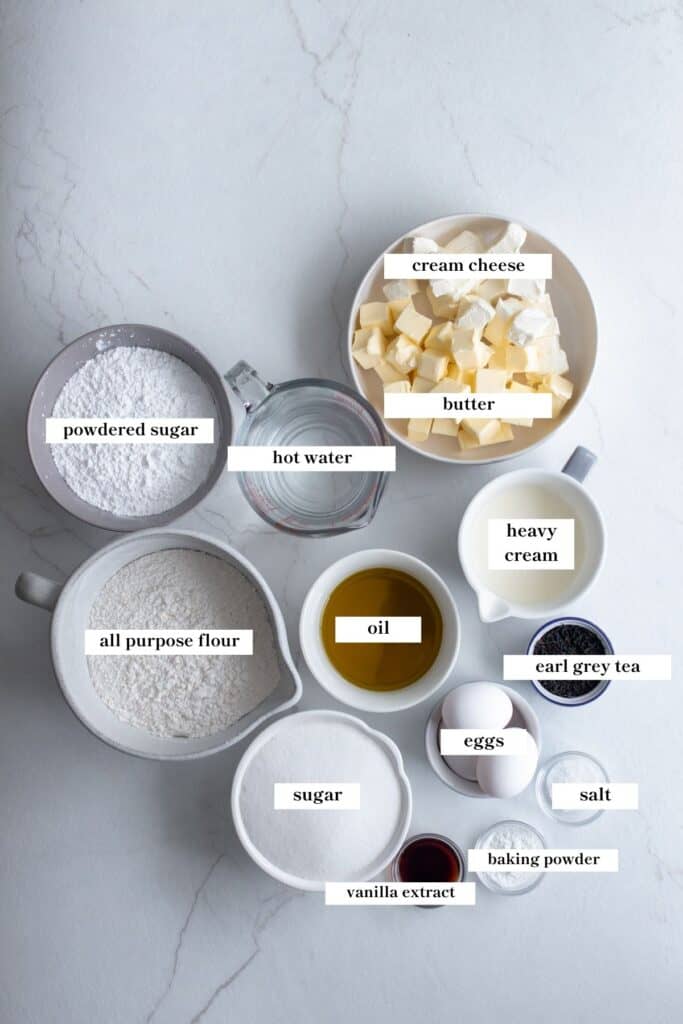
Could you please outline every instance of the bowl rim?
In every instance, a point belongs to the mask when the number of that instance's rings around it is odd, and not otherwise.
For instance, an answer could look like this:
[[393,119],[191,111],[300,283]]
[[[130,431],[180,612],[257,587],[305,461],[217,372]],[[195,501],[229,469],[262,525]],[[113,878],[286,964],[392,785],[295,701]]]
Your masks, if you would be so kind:
[[[385,548],[369,548],[351,552],[326,567],[311,584],[302,602],[299,620],[299,645],[309,671],[318,684],[333,698],[346,706],[368,713],[393,713],[413,707],[430,697],[440,688],[452,673],[459,655],[462,637],[462,626],[456,601],[442,576],[426,562],[408,552]],[[368,691],[330,673],[324,679],[313,668],[309,658],[314,648],[321,652],[322,646],[319,640],[317,626],[314,640],[309,621],[312,615],[311,607],[316,599],[323,578],[346,563],[360,558],[365,560],[365,567],[381,566],[385,557],[401,561],[409,573],[410,566],[417,566],[436,584],[453,619],[455,638],[453,650],[446,666],[442,671],[440,679],[419,696],[409,697],[410,692],[419,685],[423,678],[401,689],[389,691]],[[391,698],[393,706],[383,706],[382,698]],[[379,699],[374,703],[364,696],[368,692]],[[431,594],[439,603],[443,614],[438,594]]]
[[498,220],[501,224],[516,223],[546,242],[561,254],[584,287],[591,320],[591,332],[595,340],[595,347],[585,386],[581,394],[571,402],[569,408],[546,435],[517,452],[463,460],[446,456],[425,450],[397,432],[384,421],[386,430],[390,437],[407,449],[434,461],[457,466],[478,466],[500,462],[527,455],[554,436],[559,427],[567,423],[581,404],[589,388],[596,367],[599,335],[596,309],[592,294],[583,276],[564,250],[551,239],[520,219],[492,213],[473,212],[444,215],[408,229],[391,242],[373,261],[359,283],[352,300],[349,315],[345,351],[346,362],[355,387],[365,398],[365,394],[352,355],[352,343],[361,296],[376,273],[385,254],[392,252],[407,237],[418,233],[428,228],[433,231],[454,221]]
[[[235,769],[231,786],[230,807],[236,834],[244,850],[256,865],[273,878],[293,888],[311,892],[324,891],[326,881],[337,881],[333,878],[322,881],[307,879],[282,870],[260,852],[249,836],[240,810],[240,794],[244,777],[252,759],[271,737],[278,732],[291,727],[292,723],[303,718],[349,722],[386,749],[395,768],[402,795],[402,815],[394,842],[386,848],[379,866],[370,865],[373,869],[372,877],[381,873],[391,863],[404,842],[411,824],[413,805],[412,792],[400,749],[394,740],[379,730],[373,728],[357,716],[334,709],[308,709],[279,719],[260,731],[251,741],[241,757]],[[352,879],[343,879],[340,881],[355,881]]]
[[[131,322],[125,323],[107,324],[82,334],[67,343],[44,366],[31,392],[24,422],[24,434],[33,470],[45,494],[63,510],[85,524],[114,533],[129,533],[166,526],[193,509],[212,491],[224,472],[227,461],[227,445],[218,444],[215,458],[205,480],[195,491],[177,505],[165,511],[147,516],[122,516],[91,505],[74,492],[74,497],[80,500],[85,507],[78,511],[65,505],[53,492],[41,468],[31,429],[36,419],[40,388],[55,364],[64,359],[65,355],[72,347],[106,331],[143,331],[160,332],[173,338],[184,348],[191,351],[198,361],[204,362],[222,388],[215,389],[195,370],[209,389],[216,405],[216,419],[224,424],[229,444],[233,433],[232,413],[225,390],[222,386],[222,376],[208,357],[201,349],[174,332],[155,325]],[[147,347],[161,351],[168,351],[156,345],[142,346],[129,339],[129,343],[119,345],[114,342],[108,347]],[[102,515],[112,517],[116,522],[100,521]],[[213,482],[206,488],[207,481],[213,476]],[[182,356],[168,353],[183,361]],[[49,447],[43,439],[39,444]],[[97,356],[93,354],[86,362]]]
[[[63,585],[51,616],[50,631],[50,652],[53,670],[65,702],[78,721],[95,737],[120,752],[145,760],[178,762],[196,760],[213,755],[234,745],[271,718],[298,704],[303,692],[303,685],[290,650],[285,621],[280,607],[268,583],[257,568],[238,551],[218,538],[195,531],[178,529],[170,526],[152,528],[125,534],[95,551],[74,570]],[[171,539],[178,536],[199,541],[222,549],[244,568],[246,574],[258,587],[272,615],[279,655],[285,664],[293,690],[292,695],[254,719],[250,725],[235,736],[200,751],[169,753],[146,752],[129,746],[107,735],[86,719],[66,686],[66,676],[58,649],[58,633],[62,628],[61,617],[64,613],[63,600],[84,574],[99,558],[113,549],[135,543],[139,538],[160,535]],[[169,548],[161,547],[156,550],[164,550]]]

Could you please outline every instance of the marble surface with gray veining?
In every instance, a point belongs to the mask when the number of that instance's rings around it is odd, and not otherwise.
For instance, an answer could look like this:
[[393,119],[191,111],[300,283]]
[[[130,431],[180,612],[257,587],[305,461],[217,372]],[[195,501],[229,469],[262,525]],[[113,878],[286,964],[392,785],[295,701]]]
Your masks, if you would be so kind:
[[[228,816],[231,773],[245,745],[196,763],[167,765],[131,759],[93,738],[66,708],[50,668],[48,616],[14,599],[13,580],[25,568],[61,580],[111,537],[72,519],[42,492],[28,459],[22,426],[31,389],[46,363],[72,338],[109,322],[147,322],[172,329],[203,349],[222,371],[244,356],[273,381],[306,374],[345,379],[340,344],[353,291],[371,259],[396,235],[443,213],[492,212],[530,222],[574,258],[592,289],[600,320],[599,362],[588,397],[572,420],[542,449],[516,464],[559,467],[578,442],[600,456],[589,485],[607,520],[610,547],[602,579],[575,611],[596,619],[625,653],[680,651],[681,499],[680,356],[681,125],[683,6],[654,0],[558,3],[519,0],[332,3],[312,0],[184,1],[1,0],[0,129],[1,177],[0,570],[2,574],[0,740],[0,1020],[5,1024],[221,1024],[226,1021],[394,1022],[449,1018],[486,1024],[496,1020],[675,1024],[683,1013],[682,705],[679,682],[614,684],[602,700],[580,711],[557,709],[530,695],[542,719],[544,752],[582,748],[603,759],[614,779],[640,783],[641,811],[611,813],[577,833],[543,819],[530,791],[513,802],[474,801],[452,794],[431,774],[422,749],[427,707],[369,720],[399,741],[414,790],[414,829],[444,831],[466,848],[495,819],[513,814],[539,825],[550,844],[620,848],[620,874],[548,876],[532,894],[513,900],[481,891],[474,910],[325,909],[319,896],[291,892],[260,872],[242,852]],[[181,525],[208,531],[235,545],[265,573],[283,607],[295,653],[298,610],[310,582],[334,559],[361,546],[397,546],[429,561],[445,576],[460,606],[465,639],[454,679],[499,678],[502,652],[522,650],[533,626],[514,620],[483,628],[456,559],[456,528],[467,499],[500,470],[445,468],[404,450],[373,526],[359,534],[315,542],[280,536],[255,517],[228,476]],[[302,666],[305,708],[334,706]]]

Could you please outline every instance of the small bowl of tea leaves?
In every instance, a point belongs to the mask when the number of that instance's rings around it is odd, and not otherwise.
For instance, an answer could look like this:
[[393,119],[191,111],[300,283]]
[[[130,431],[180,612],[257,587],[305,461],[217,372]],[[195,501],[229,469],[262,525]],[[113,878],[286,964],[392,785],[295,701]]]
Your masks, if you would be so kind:
[[[528,645],[527,654],[539,658],[546,656],[576,655],[594,659],[598,663],[601,656],[614,655],[614,649],[608,637],[598,626],[586,619],[575,617],[564,617],[547,622],[535,634]],[[559,678],[555,680],[530,680],[541,696],[553,703],[564,706],[581,706],[591,702],[603,694],[612,680],[600,677],[587,678],[583,673],[571,678]]]

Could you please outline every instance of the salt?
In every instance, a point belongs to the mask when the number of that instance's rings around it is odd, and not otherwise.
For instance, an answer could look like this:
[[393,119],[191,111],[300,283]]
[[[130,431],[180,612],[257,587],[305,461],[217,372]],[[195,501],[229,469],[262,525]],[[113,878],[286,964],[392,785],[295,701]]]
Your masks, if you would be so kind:
[[[147,516],[162,513],[174,508],[192,495],[207,478],[215,458],[215,444],[59,444],[50,446],[56,467],[71,489],[88,504],[121,516]],[[118,346],[104,350],[84,364],[67,382],[58,397],[51,416],[58,418],[216,418],[216,408],[209,388],[194,370],[181,360],[163,351],[135,346]]]

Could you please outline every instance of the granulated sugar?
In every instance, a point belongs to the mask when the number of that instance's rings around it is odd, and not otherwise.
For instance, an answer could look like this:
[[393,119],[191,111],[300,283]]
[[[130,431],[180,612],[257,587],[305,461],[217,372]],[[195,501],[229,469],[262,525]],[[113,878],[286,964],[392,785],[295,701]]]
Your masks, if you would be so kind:
[[90,675],[97,694],[120,720],[159,736],[207,736],[233,724],[258,705],[277,687],[280,677],[278,651],[266,604],[255,586],[239,570],[220,559],[196,550],[168,549],[140,557],[121,568],[104,586],[92,605],[89,627],[95,629],[253,629],[253,656],[186,655],[102,656],[88,657]]
[[[158,514],[173,508],[192,495],[207,477],[215,457],[215,444],[59,444],[50,446],[57,469],[74,492],[89,504],[121,516],[142,516]],[[84,364],[67,382],[57,399],[52,414],[56,418],[216,418],[216,411],[211,392],[198,374],[181,360],[162,351],[134,346],[119,346],[105,350]]]

